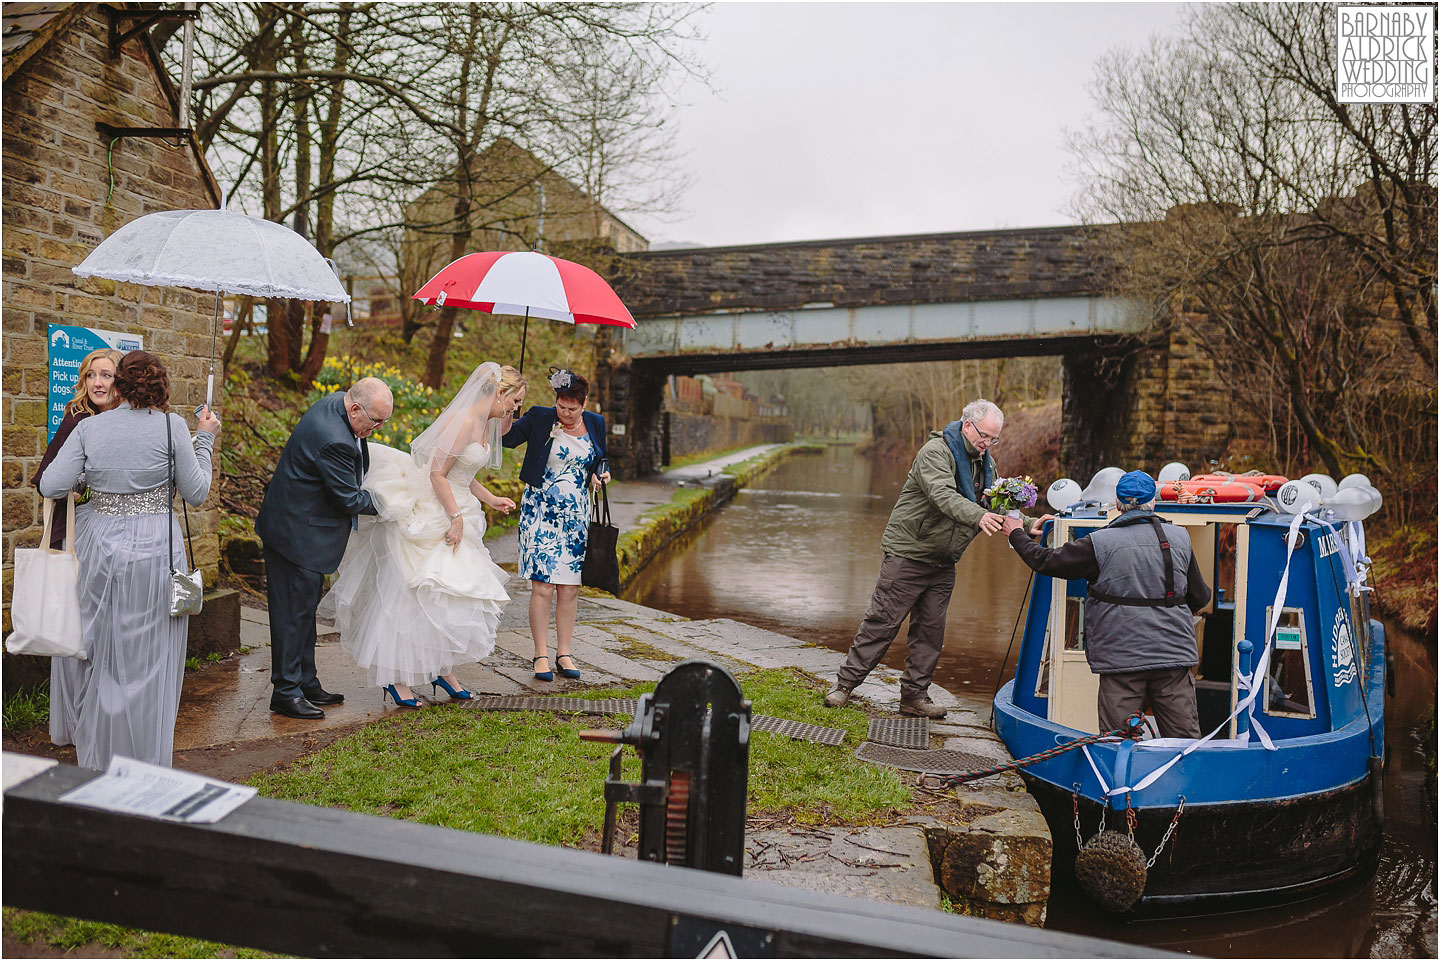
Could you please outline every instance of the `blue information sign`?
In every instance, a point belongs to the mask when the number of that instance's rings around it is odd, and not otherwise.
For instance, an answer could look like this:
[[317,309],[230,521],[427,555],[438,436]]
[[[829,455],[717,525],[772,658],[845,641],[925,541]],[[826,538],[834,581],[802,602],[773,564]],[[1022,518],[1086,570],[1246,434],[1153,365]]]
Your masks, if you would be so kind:
[[79,367],[85,356],[95,350],[108,347],[123,351],[142,349],[143,339],[140,335],[121,332],[51,324],[49,328],[49,408],[47,440],[53,437],[64,416],[64,408],[74,396]]

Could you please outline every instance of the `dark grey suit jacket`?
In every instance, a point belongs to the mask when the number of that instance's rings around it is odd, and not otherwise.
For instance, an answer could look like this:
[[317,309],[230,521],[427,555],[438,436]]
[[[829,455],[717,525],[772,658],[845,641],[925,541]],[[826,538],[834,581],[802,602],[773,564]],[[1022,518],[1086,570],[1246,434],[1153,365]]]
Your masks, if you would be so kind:
[[359,487],[369,461],[367,441],[354,437],[345,414],[345,392],[336,392],[315,403],[301,418],[285,446],[267,490],[256,523],[256,531],[266,545],[300,567],[328,574],[337,570],[357,515],[378,513],[369,492]]

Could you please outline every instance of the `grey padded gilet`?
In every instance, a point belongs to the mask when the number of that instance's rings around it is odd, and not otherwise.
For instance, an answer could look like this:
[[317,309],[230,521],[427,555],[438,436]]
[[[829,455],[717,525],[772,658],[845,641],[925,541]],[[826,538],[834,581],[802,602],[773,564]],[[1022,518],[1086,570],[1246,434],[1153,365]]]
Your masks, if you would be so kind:
[[[1093,671],[1102,674],[1194,666],[1198,661],[1198,651],[1189,606],[1159,607],[1123,606],[1086,597],[1086,657]],[[1110,595],[1129,598],[1164,598],[1166,593],[1164,558],[1152,523],[1133,519],[1150,511],[1123,513],[1123,526],[1110,525],[1088,535],[1093,545],[1100,574],[1090,587]],[[1193,550],[1188,534],[1182,528],[1166,523],[1161,525],[1170,545],[1173,563],[1175,596],[1183,599],[1188,588],[1187,574]]]

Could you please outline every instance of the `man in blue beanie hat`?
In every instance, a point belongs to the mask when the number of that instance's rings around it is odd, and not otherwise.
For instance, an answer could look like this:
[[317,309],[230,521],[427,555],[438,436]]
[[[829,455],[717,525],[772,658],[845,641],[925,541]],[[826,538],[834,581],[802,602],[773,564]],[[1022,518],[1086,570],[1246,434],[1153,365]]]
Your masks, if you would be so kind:
[[1047,548],[1027,537],[1019,522],[1008,518],[1003,528],[1020,558],[1037,573],[1059,578],[1088,580],[1089,588],[1085,603],[1086,660],[1100,679],[1097,700],[1100,732],[1117,729],[1149,699],[1162,737],[1198,738],[1200,734],[1192,669],[1199,661],[1192,614],[1208,604],[1211,594],[1194,555],[1188,534],[1180,527],[1161,521],[1154,513],[1156,482],[1142,470],[1125,473],[1115,487],[1120,514],[1105,527],[1056,548]]

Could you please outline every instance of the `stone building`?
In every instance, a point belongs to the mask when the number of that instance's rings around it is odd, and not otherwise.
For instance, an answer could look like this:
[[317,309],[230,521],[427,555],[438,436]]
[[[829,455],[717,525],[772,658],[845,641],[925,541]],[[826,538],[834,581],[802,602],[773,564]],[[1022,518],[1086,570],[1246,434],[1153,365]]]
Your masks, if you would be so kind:
[[[3,469],[4,631],[9,632],[13,549],[39,544],[41,500],[29,481],[46,447],[50,324],[102,329],[141,336],[144,348],[162,357],[172,378],[172,408],[184,412],[203,400],[211,347],[212,295],[175,288],[149,288],[97,279],[78,280],[70,270],[114,230],[142,215],[168,209],[219,207],[221,193],[194,140],[140,136],[106,137],[96,123],[126,128],[177,128],[179,97],[150,35],[143,29],[111,48],[113,17],[120,37],[137,25],[138,4],[6,3],[3,8],[3,386]],[[189,514],[197,563],[210,586],[216,584],[219,511],[213,491],[207,506]]]
[[[476,225],[466,251],[523,250],[538,247],[548,253],[579,259],[598,269],[593,253],[600,251],[623,254],[649,249],[649,241],[596,200],[529,151],[503,136],[476,157],[470,181],[477,211],[472,215]],[[406,207],[407,224],[395,279],[404,293],[398,299],[400,312],[407,309],[408,296],[451,260],[452,238],[445,225],[453,216],[456,188],[454,178],[438,181]],[[385,310],[375,314],[383,322],[391,322]],[[370,291],[371,299],[383,299],[382,292]]]

